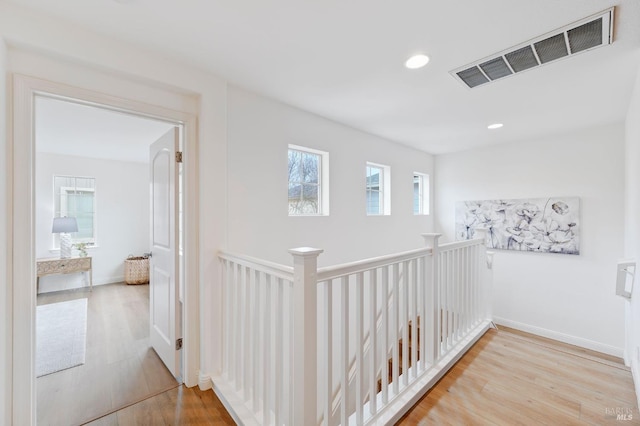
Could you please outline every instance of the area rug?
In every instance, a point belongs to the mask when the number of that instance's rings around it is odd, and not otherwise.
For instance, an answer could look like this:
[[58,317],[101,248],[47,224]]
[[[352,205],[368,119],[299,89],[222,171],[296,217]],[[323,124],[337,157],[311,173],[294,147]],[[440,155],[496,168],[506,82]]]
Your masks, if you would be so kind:
[[36,377],[42,376],[73,367],[84,364],[86,349],[87,311],[87,298],[82,298],[68,301],[37,306],[36,315]]

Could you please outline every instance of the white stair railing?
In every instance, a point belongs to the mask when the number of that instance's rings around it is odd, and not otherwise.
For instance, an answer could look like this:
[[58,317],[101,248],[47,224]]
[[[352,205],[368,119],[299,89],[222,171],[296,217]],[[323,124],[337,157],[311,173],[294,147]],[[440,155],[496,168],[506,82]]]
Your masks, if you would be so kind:
[[453,365],[488,328],[490,323],[485,262],[486,253],[482,239],[438,245],[438,234],[424,234],[428,247],[403,253],[318,269],[317,258],[323,250],[307,248],[291,249],[294,268],[223,252],[219,255],[223,273],[223,374],[214,379],[214,387],[243,424],[305,425],[320,424],[390,424],[396,420]]
[[[323,296],[323,308],[325,323],[322,339],[322,368],[324,372],[322,419],[329,419],[326,424],[346,424],[353,420],[357,424],[362,424],[388,403],[408,381],[409,375],[400,372],[409,372],[409,357],[414,360],[411,372],[414,378],[418,370],[424,370],[425,366],[417,361],[418,345],[414,344],[409,350],[409,340],[420,343],[420,352],[425,353],[424,347],[425,337],[418,338],[418,327],[412,327],[410,339],[408,323],[417,324],[419,318],[426,310],[425,302],[427,293],[421,284],[429,272],[429,258],[432,250],[427,248],[318,270],[318,280]],[[351,368],[351,358],[355,358],[355,367]],[[336,388],[340,390],[338,398],[334,398]],[[333,297],[337,292],[339,303]]]
[[289,349],[293,333],[292,316],[294,272],[292,268],[244,256],[222,253],[218,256],[222,264],[223,330],[223,376],[214,381],[214,385],[230,405],[231,410],[247,424],[294,424],[291,410],[290,387],[292,353]]

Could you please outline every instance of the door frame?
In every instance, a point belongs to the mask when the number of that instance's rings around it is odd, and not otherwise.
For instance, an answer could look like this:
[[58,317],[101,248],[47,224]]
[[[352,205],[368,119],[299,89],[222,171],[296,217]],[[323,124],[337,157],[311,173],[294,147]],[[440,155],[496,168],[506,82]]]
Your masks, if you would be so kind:
[[183,342],[182,367],[184,382],[189,387],[197,385],[200,365],[199,302],[200,284],[198,275],[199,267],[199,245],[198,236],[199,208],[197,116],[191,113],[118,97],[68,85],[18,74],[14,74],[12,87],[13,107],[7,157],[8,193],[8,256],[9,293],[12,299],[11,326],[13,339],[12,352],[9,356],[11,365],[11,375],[12,423],[18,425],[34,425],[36,421],[35,333],[36,287],[24,283],[35,283],[35,96],[40,95],[92,105],[145,117],[154,118],[183,125],[183,156],[184,172],[183,176],[184,266],[184,287],[182,316]]

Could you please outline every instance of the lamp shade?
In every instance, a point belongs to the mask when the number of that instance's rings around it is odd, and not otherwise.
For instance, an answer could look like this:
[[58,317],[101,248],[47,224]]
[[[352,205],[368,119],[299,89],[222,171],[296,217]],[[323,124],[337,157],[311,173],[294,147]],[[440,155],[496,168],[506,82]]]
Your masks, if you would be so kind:
[[66,233],[77,232],[78,230],[77,222],[75,217],[57,217],[53,219],[52,233]]

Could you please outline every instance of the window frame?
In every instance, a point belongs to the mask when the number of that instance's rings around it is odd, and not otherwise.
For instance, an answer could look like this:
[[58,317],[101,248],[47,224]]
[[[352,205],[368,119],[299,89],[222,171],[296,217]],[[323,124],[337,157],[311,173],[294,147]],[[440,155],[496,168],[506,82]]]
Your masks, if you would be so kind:
[[[413,214],[417,216],[422,215],[429,215],[429,210],[430,206],[429,199],[430,192],[429,191],[429,175],[425,173],[417,172],[413,172]],[[419,185],[418,194],[418,211],[416,211],[415,189],[416,177],[418,180],[418,187]]]
[[[79,238],[71,234],[71,238],[72,244],[81,243],[86,243],[88,247],[97,247],[98,243],[97,234],[97,186],[95,177],[68,175],[53,175],[53,193],[54,201],[53,205],[54,209],[54,217],[63,217],[68,215],[68,206],[63,204],[61,199],[63,194],[68,194],[72,192],[79,192],[92,193],[93,209],[93,222],[92,237],[84,238]],[[60,186],[60,192],[56,194],[56,178],[73,179],[75,184],[74,186]],[[77,186],[78,179],[92,179],[95,187],[91,188]],[[59,234],[53,234],[53,250],[60,250],[60,241]],[[58,199],[56,202],[56,196]]]
[[[391,187],[391,170],[390,166],[372,162],[366,162],[365,173],[365,211],[368,216],[387,216],[391,214],[391,197],[390,199]],[[375,191],[370,190],[368,180],[370,176],[370,169],[373,168],[380,170],[379,189]],[[369,193],[378,192],[379,207],[378,212],[371,212],[369,209]]]
[[[318,195],[317,208],[317,212],[311,213],[298,213],[292,212],[289,206],[289,197],[287,196],[288,217],[304,217],[325,216],[329,216],[329,153],[324,151],[293,144],[288,144],[287,161],[289,157],[290,151],[295,151],[300,153],[313,155],[318,157],[318,182],[314,183],[304,182],[304,180],[292,181],[304,188],[305,185],[310,186],[317,186]],[[287,176],[287,189],[292,184],[291,176]],[[302,189],[301,196],[302,198],[305,192]]]

